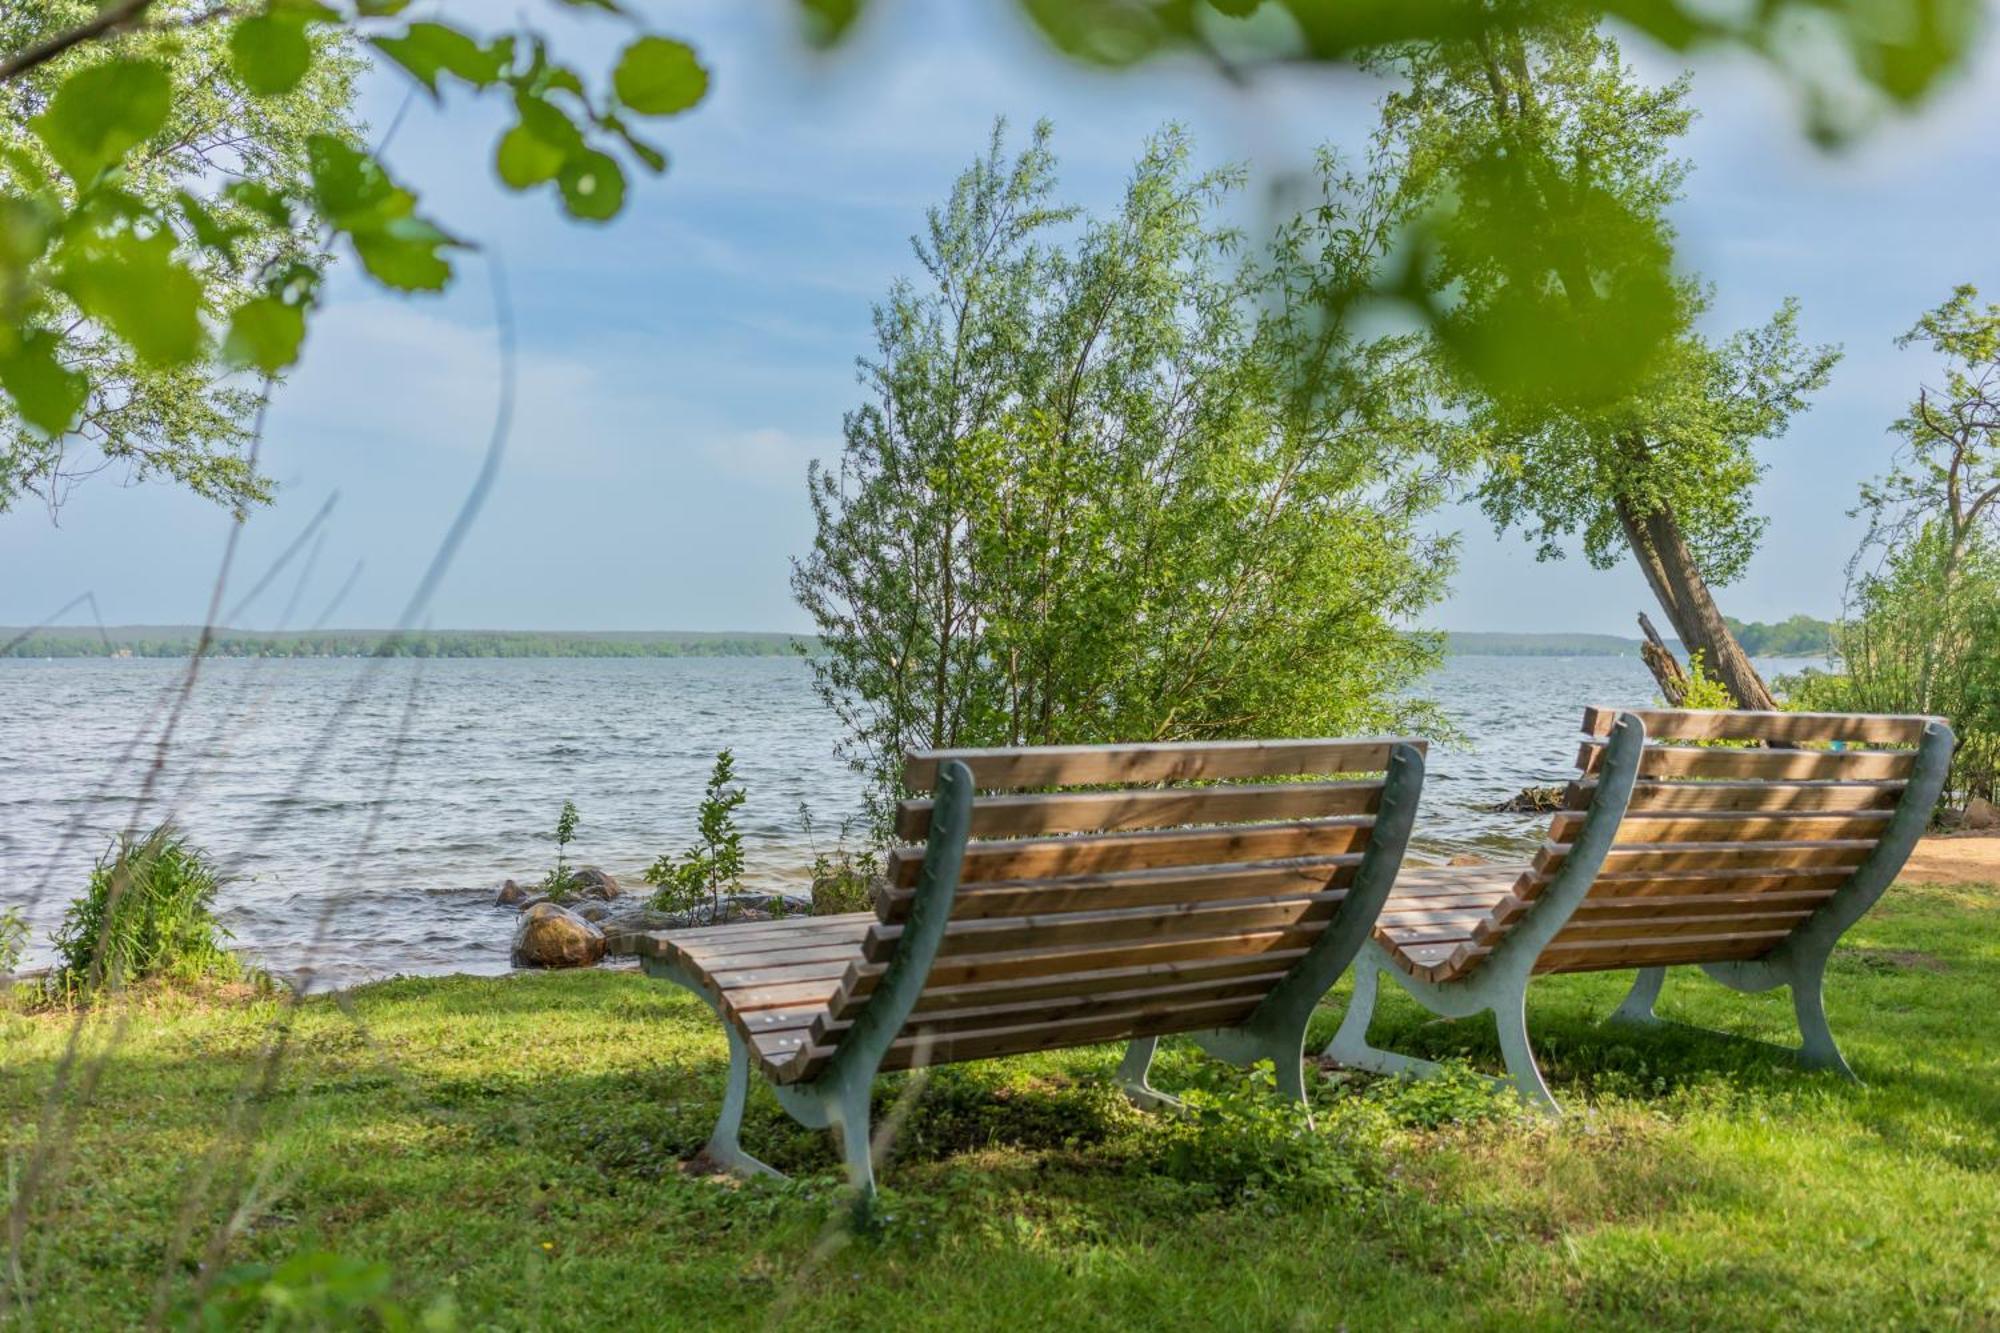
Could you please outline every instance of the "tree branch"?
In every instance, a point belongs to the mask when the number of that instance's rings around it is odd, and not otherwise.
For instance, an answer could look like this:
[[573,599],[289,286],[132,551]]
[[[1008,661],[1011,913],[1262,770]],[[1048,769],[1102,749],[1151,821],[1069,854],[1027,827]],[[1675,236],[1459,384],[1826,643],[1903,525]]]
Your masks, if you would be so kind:
[[25,72],[44,64],[80,44],[99,39],[138,23],[155,0],[117,0],[88,21],[35,45],[13,54],[0,63],[0,83],[8,82]]

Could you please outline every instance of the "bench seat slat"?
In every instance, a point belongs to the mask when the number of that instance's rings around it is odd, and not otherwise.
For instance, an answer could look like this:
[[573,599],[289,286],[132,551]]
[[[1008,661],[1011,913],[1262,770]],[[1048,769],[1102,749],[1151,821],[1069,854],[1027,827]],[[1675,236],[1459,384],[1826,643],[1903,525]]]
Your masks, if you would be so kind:
[[[1642,778],[1666,776],[1716,778],[1814,779],[1907,779],[1915,767],[1915,751],[1816,751],[1647,745],[1639,761],[1639,773]],[[1589,740],[1581,745],[1577,766],[1586,774],[1597,773],[1605,747],[1604,742]]]
[[1385,770],[1393,746],[1407,743],[1422,752],[1428,745],[1418,738],[1298,739],[936,750],[912,752],[905,760],[903,775],[906,790],[931,791],[941,764],[953,760],[965,763],[972,772],[975,787],[983,791],[1047,787],[1262,778],[1308,774],[1372,773]]
[[[954,901],[953,921],[1054,912],[1085,911],[1179,903],[1192,899],[1221,900],[1313,892],[1345,886],[1362,857],[1359,853],[1331,856],[1252,862],[1228,866],[1169,867],[1072,876],[1052,879],[998,880],[963,886]],[[880,919],[891,924],[905,920],[915,895],[911,890],[892,890],[883,897]]]
[[[1041,878],[1144,868],[1209,865],[1357,852],[1364,848],[1373,823],[1373,816],[1338,816],[1322,819],[1192,830],[1159,830],[967,843],[963,860],[962,882],[969,885],[996,879]],[[898,847],[890,853],[888,869],[891,885],[905,890],[915,885],[923,858],[922,848]]]
[[[974,804],[970,828],[974,837],[1038,835],[1099,831],[1127,831],[1147,828],[1374,813],[1379,807],[1383,784],[1377,779],[1141,790],[1077,791],[983,797]],[[929,832],[933,802],[917,798],[897,805],[896,836],[910,842],[921,842]]]
[[[1851,743],[1908,746],[1917,745],[1926,726],[1939,719],[1916,715],[1868,715],[1774,711],[1655,709],[1628,710],[1643,722],[1649,739],[1688,740],[1757,739],[1786,744],[1804,744],[1843,741]],[[1621,710],[1593,706],[1585,711],[1583,730],[1588,735],[1608,737]]]

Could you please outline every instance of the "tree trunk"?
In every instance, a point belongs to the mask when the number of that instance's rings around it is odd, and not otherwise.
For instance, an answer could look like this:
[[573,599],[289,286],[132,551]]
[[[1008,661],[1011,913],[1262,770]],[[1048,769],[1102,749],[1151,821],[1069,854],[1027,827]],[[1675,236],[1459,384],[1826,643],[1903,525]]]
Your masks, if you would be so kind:
[[1775,710],[1775,700],[1722,617],[1671,510],[1662,505],[1641,514],[1622,496],[1615,507],[1634,554],[1657,599],[1690,656],[1700,652],[1704,671],[1722,684],[1741,709]]
[[1637,618],[1644,637],[1641,647],[1641,657],[1660,685],[1667,707],[1677,708],[1686,704],[1689,682],[1678,661],[1669,650],[1647,615],[1642,611]]

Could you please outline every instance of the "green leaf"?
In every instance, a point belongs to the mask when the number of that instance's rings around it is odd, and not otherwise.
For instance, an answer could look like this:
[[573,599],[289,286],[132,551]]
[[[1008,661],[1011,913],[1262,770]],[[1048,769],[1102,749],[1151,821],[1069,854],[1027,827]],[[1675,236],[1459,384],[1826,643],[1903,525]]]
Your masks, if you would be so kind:
[[23,337],[10,355],[0,356],[0,385],[12,399],[23,421],[50,437],[66,432],[84,402],[89,386],[85,376],[62,366],[56,355],[61,339],[52,331],[36,330]]
[[562,151],[565,157],[586,148],[584,136],[569,115],[553,104],[534,96],[520,94],[515,98],[520,127],[545,143]]
[[709,74],[699,62],[692,47],[677,40],[651,35],[642,37],[626,48],[613,74],[613,88],[622,104],[641,115],[660,116],[680,113],[699,103],[707,92]]
[[30,127],[64,171],[80,186],[87,186],[105,169],[164,127],[170,109],[171,81],[165,66],[152,60],[110,60],[73,73],[59,87],[46,110],[30,122]]
[[430,22],[412,23],[403,35],[373,38],[373,45],[403,67],[436,97],[440,72],[449,73],[478,88],[489,87],[498,81],[512,58],[512,40],[504,39],[484,48],[464,32],[445,24]]
[[132,347],[140,359],[157,364],[183,364],[201,355],[205,339],[199,315],[203,287],[194,274],[174,257],[175,238],[164,232],[147,237],[122,232],[85,238],[65,248],[55,283],[87,314],[105,325]]
[[252,94],[260,96],[282,95],[296,88],[308,70],[312,55],[303,13],[276,9],[241,19],[230,33],[230,62],[238,78]]
[[409,7],[411,0],[356,0],[356,12],[365,17],[384,17],[398,15]]
[[606,116],[604,124],[616,133],[627,146],[653,173],[658,174],[666,169],[668,159],[663,151],[634,135],[621,119]]
[[440,251],[462,244],[429,222],[407,216],[390,222],[375,230],[354,232],[350,236],[357,254],[371,275],[389,287],[404,291],[440,291],[449,283],[453,268]]
[[804,13],[808,41],[817,47],[826,48],[837,44],[846,34],[860,14],[864,0],[799,0]]
[[288,303],[273,295],[262,295],[244,303],[234,313],[223,347],[225,357],[233,364],[257,369],[267,375],[274,375],[297,361],[305,332],[305,312],[302,307]]
[[283,192],[264,182],[252,180],[243,180],[230,183],[222,192],[224,197],[252,210],[280,229],[290,230],[293,217],[291,202]]
[[573,217],[589,221],[606,221],[617,215],[623,204],[625,189],[624,174],[616,160],[603,153],[587,149],[568,158],[557,178],[566,209]]
[[502,181],[511,189],[524,190],[555,178],[566,161],[566,155],[562,149],[548,143],[519,124],[501,137],[496,152],[496,169]]
[[308,162],[313,178],[314,197],[326,219],[347,235],[364,266],[378,281],[398,290],[440,290],[450,281],[451,267],[440,251],[463,244],[432,223],[414,216],[416,196],[396,185],[374,159],[341,138],[317,134],[308,140]]
[[186,190],[176,193],[176,201],[198,244],[232,262],[236,259],[235,240],[245,233],[243,228],[227,226],[217,218],[207,205]]

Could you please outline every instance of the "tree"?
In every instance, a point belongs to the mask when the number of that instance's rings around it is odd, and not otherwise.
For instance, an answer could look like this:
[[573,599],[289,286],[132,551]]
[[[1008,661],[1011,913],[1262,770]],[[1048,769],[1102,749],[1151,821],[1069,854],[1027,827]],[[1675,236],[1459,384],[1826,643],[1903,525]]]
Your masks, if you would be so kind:
[[734,891],[740,884],[744,863],[741,831],[735,820],[735,811],[747,801],[747,791],[736,784],[733,751],[727,748],[718,753],[697,814],[697,840],[678,859],[662,854],[643,874],[644,881],[658,887],[650,905],[667,910],[683,910],[695,905],[705,895],[709,901],[709,924],[723,920],[720,898],[725,888]]
[[1442,491],[1427,461],[1433,432],[1426,365],[1412,337],[1359,343],[1284,291],[1327,292],[1365,282],[1375,259],[1361,215],[1334,197],[1284,227],[1266,254],[1245,258],[1241,236],[1215,221],[1240,174],[1191,171],[1186,138],[1170,129],[1148,143],[1115,213],[1089,220],[1055,202],[1055,165],[1046,124],[1010,157],[1001,127],[915,243],[924,283],[899,282],[875,313],[876,355],[861,365],[870,400],[847,415],[840,465],[810,471],[816,541],[794,568],[794,592],[820,628],[816,685],[848,729],[847,756],[868,779],[879,831],[900,788],[901,756],[907,748],[1322,733],[1407,722],[1425,710],[1397,692],[1435,659],[1440,645],[1401,626],[1442,592],[1453,545],[1419,531]]
[[[1665,273],[1673,235],[1664,210],[1679,196],[1687,168],[1668,148],[1689,124],[1685,78],[1657,90],[1640,85],[1612,42],[1578,17],[1532,30],[1401,50],[1392,62],[1408,86],[1386,102],[1377,151],[1408,216],[1420,216],[1448,197],[1454,206],[1413,278],[1437,305],[1436,343],[1459,387],[1465,424],[1483,461],[1478,498],[1496,527],[1534,532],[1542,559],[1560,557],[1570,537],[1599,569],[1631,555],[1683,643],[1743,708],[1771,708],[1771,696],[1724,620],[1710,590],[1741,575],[1763,530],[1750,493],[1765,469],[1755,446],[1782,434],[1808,394],[1824,384],[1838,353],[1800,341],[1795,304],[1788,302],[1764,325],[1714,342],[1694,329],[1710,298],[1700,284]],[[1550,392],[1548,374],[1571,377],[1574,390]]]
[[1889,474],[1862,487],[1860,509],[1871,523],[1851,566],[1849,605],[1834,637],[1844,675],[1806,681],[1807,692],[1816,704],[1867,711],[1935,713],[1950,717],[1960,737],[1951,779],[1954,790],[1992,800],[2000,790],[2000,305],[1979,306],[1977,290],[1967,284],[1918,322],[1897,344],[1924,347],[1942,359],[1942,383],[1922,385],[1906,413],[1890,428],[1902,441]]
[[[552,188],[571,217],[602,222],[622,209],[626,177],[613,149],[658,173],[665,155],[635,134],[634,119],[678,114],[704,97],[708,75],[686,43],[643,32],[622,48],[606,87],[594,90],[529,28],[481,39],[445,21],[401,19],[408,0],[268,0],[216,6],[189,0],[57,0],[0,10],[0,103],[8,114],[0,183],[0,510],[25,490],[56,502],[73,479],[104,461],[127,461],[139,475],[164,474],[241,512],[270,494],[249,453],[260,377],[278,376],[296,361],[337,243],[379,284],[405,293],[443,290],[462,241],[417,212],[417,200],[358,139],[346,109],[362,43],[435,97],[444,82],[509,96],[516,120],[494,148],[494,170],[509,189]],[[609,0],[551,0],[567,8],[620,12]]]
[[[75,299],[52,286],[45,294],[47,326],[68,331],[59,357],[66,367],[88,367],[88,392],[65,434],[36,429],[14,411],[0,412],[0,513],[25,493],[39,497],[53,512],[76,481],[114,464],[127,465],[136,479],[159,474],[239,512],[270,497],[269,482],[250,465],[246,448],[257,397],[254,386],[195,362],[161,364],[144,360],[109,328],[85,318]],[[163,67],[176,91],[159,132],[124,157],[122,189],[157,215],[174,211],[181,190],[208,193],[202,181],[222,173],[284,195],[303,193],[307,184],[307,140],[316,133],[352,139],[359,131],[350,114],[357,61],[350,44],[322,37],[318,57],[296,87],[281,96],[248,97],[231,72],[228,28],[214,23],[134,34],[127,49]],[[205,293],[201,315],[217,318],[253,295],[255,273],[268,268],[301,264],[316,274],[325,266],[308,233],[278,223],[236,199],[213,197],[203,207],[212,223],[234,235],[232,258],[197,250],[190,267]],[[49,145],[29,126],[47,110],[70,71],[103,67],[104,51],[34,66],[0,87],[6,155],[0,158],[0,189],[15,200],[60,173]],[[0,14],[0,50],[24,50],[88,18],[94,6],[71,2],[8,8]],[[163,16],[184,22],[193,5],[162,4]]]

